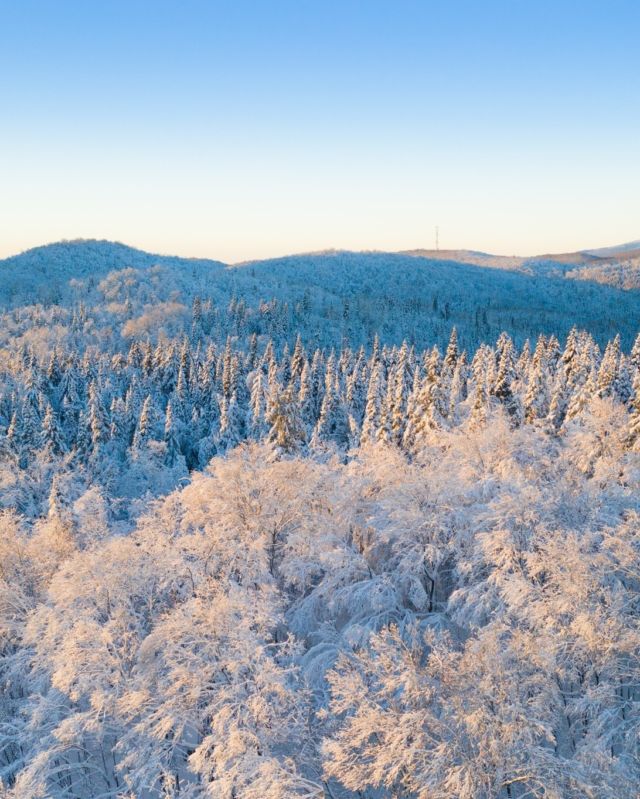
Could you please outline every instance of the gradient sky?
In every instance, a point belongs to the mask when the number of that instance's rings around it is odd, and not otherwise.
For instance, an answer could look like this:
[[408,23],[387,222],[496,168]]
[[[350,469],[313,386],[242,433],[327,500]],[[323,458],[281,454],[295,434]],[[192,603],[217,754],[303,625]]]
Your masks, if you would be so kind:
[[602,246],[640,238],[640,1],[534,0],[412,2],[408,0],[251,0],[0,0],[0,257],[60,238],[96,237],[114,239],[157,252],[205,256],[231,261],[325,248],[396,249],[433,246],[435,225],[440,226],[440,245],[519,255]]

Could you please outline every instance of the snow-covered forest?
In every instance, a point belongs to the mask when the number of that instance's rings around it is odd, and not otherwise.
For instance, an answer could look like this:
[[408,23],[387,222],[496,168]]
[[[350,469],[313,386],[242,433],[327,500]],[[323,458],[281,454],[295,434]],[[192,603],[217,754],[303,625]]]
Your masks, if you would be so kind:
[[254,266],[172,261],[96,243],[25,255],[44,269],[23,274],[18,256],[8,270],[0,327],[0,629],[1,642],[0,795],[4,799],[451,799],[635,799],[640,781],[640,350],[638,293],[589,282],[430,262],[410,256],[335,254]]

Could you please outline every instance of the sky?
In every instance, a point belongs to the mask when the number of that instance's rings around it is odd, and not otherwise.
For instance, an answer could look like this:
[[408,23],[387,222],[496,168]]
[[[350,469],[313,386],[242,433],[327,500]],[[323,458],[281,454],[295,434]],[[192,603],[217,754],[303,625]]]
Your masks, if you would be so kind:
[[636,0],[421,0],[173,0],[0,0],[0,257],[59,239],[107,238],[160,253],[216,258],[228,262],[329,248],[396,250],[434,246],[437,225],[441,247],[524,255],[605,246],[640,238],[640,3]]

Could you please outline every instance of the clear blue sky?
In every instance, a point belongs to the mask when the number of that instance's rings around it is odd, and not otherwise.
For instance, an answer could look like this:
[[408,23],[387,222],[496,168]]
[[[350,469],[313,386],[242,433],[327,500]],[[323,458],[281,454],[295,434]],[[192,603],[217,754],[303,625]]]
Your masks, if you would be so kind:
[[533,0],[473,1],[237,0],[0,0],[0,256],[60,238],[94,237],[115,239],[154,251],[214,257],[229,261],[321,248],[396,249],[433,246],[435,224],[440,226],[441,247],[466,247],[508,254],[527,254],[607,245],[640,237],[640,2],[636,0]]

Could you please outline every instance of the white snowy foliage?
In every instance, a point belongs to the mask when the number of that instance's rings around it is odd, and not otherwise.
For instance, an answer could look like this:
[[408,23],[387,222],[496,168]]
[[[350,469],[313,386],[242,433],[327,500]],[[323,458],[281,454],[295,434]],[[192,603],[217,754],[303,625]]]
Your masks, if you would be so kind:
[[[524,313],[533,282],[495,268],[490,279],[459,263],[446,267],[409,255],[330,253],[234,267],[150,256],[118,245],[68,243],[7,262],[0,363],[0,791],[2,799],[583,799],[634,799],[640,782],[640,337],[629,353],[637,296],[558,277],[539,264],[540,314]],[[457,306],[451,277],[470,281]],[[567,329],[576,317],[590,325],[590,333]],[[493,348],[485,340],[506,326]],[[563,348],[554,335],[570,333]]]

